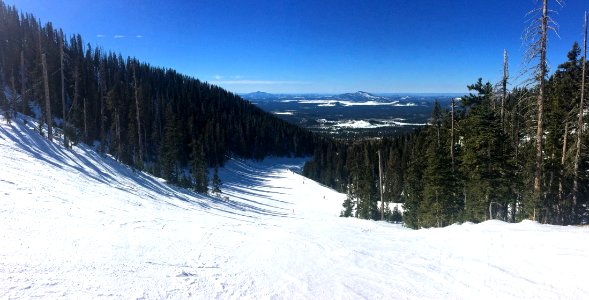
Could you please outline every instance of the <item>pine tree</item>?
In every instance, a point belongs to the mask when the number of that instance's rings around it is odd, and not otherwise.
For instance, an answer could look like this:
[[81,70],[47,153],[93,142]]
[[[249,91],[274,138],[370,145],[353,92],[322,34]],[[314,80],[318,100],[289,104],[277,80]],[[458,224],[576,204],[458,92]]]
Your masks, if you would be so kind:
[[567,56],[568,61],[558,66],[558,70],[548,79],[547,88],[548,92],[546,110],[546,118],[545,151],[546,155],[544,169],[546,174],[550,179],[545,184],[543,207],[543,221],[559,224],[569,224],[570,220],[567,216],[571,216],[573,208],[570,189],[567,183],[571,182],[570,175],[572,173],[569,154],[571,145],[569,137],[574,126],[574,119],[575,106],[579,102],[578,87],[581,82],[581,64],[578,57],[582,51],[576,42]]
[[389,221],[389,222],[396,223],[402,223],[403,221],[403,215],[400,211],[397,206],[395,206],[392,211]]
[[480,79],[477,84],[467,87],[478,94],[465,97],[465,103],[470,103],[472,108],[467,115],[461,122],[463,140],[460,169],[462,175],[464,179],[465,197],[464,210],[465,220],[478,222],[494,217],[487,214],[491,205],[499,206],[503,217],[506,213],[511,190],[510,180],[513,175],[513,166],[509,156],[511,149],[509,143],[505,143],[507,137],[502,130],[500,116],[492,108],[493,93],[490,83],[483,85]]
[[161,159],[162,173],[163,177],[171,183],[177,183],[179,179],[179,169],[177,164],[178,158],[179,138],[175,115],[170,105],[168,105],[166,109],[166,122],[164,132],[164,140],[161,151],[162,155]]
[[222,182],[219,176],[217,167],[214,168],[214,173],[212,181],[212,186],[213,186],[212,190],[213,194],[217,195],[218,197],[221,193],[221,188]]
[[7,124],[10,124],[11,122],[12,117],[11,114],[11,105],[10,100],[6,97],[5,93],[1,92],[0,93],[0,103],[2,106],[3,111],[5,120]]
[[208,193],[208,172],[202,143],[199,140],[198,142],[193,140],[191,144],[192,149],[191,154],[191,168],[193,179],[193,188],[196,192],[205,194]]
[[342,204],[343,208],[340,214],[340,217],[351,217],[353,216],[354,202],[350,193],[348,193],[346,198]]

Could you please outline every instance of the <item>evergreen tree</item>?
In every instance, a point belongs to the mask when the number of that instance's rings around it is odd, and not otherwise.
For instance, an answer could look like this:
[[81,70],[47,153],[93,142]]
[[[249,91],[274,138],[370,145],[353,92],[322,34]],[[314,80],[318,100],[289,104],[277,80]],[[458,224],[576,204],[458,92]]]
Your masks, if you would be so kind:
[[[389,222],[396,223],[402,223],[403,221],[403,215],[400,211],[397,206],[395,206],[392,211],[389,219],[388,220]],[[390,212],[390,209],[389,210]]]
[[475,90],[478,94],[466,97],[473,106],[467,116],[461,122],[463,141],[460,170],[464,179],[465,194],[464,213],[467,220],[478,222],[493,218],[487,213],[490,206],[501,206],[501,215],[505,218],[510,195],[511,197],[510,179],[513,175],[513,166],[509,154],[511,149],[509,143],[505,143],[507,137],[501,128],[500,117],[492,108],[492,94],[489,83],[482,85],[480,79],[477,84],[469,86],[470,90]]
[[348,193],[346,198],[342,204],[343,208],[340,214],[340,217],[352,217],[353,215],[354,206],[354,202],[350,193]]
[[196,192],[205,194],[208,193],[208,170],[205,157],[202,143],[200,142],[192,141],[191,165],[191,169],[193,178],[193,187]]
[[219,196],[221,193],[221,188],[222,182],[218,174],[218,169],[219,168],[215,167],[212,182],[212,187],[213,185],[212,191],[215,195]]
[[177,183],[179,179],[179,168],[177,164],[179,151],[178,152],[179,144],[179,138],[178,131],[175,119],[175,115],[170,105],[168,105],[166,109],[166,122],[164,132],[164,141],[162,145],[162,155],[161,159],[162,173],[163,177],[171,183]]

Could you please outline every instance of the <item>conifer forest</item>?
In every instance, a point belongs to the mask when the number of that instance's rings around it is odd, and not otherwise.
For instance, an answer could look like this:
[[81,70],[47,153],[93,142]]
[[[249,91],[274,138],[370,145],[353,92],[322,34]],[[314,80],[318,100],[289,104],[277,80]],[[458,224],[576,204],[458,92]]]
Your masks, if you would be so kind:
[[[17,123],[16,112],[37,117],[47,126],[37,130],[51,140],[55,134],[63,134],[66,147],[84,142],[128,165],[166,179],[171,183],[205,193],[209,191],[209,169],[218,167],[231,157],[259,159],[269,156],[313,156],[304,168],[304,175],[349,195],[342,208],[342,216],[379,220],[383,217],[390,221],[398,220],[398,213],[390,210],[393,203],[403,203],[403,223],[410,228],[440,227],[462,222],[481,222],[493,218],[515,223],[527,218],[553,225],[587,224],[589,220],[589,136],[587,132],[586,67],[586,40],[571,44],[569,53],[554,70],[548,70],[546,60],[547,38],[559,1],[539,1],[525,35],[528,45],[529,80],[515,86],[510,80],[508,52],[497,54],[504,57],[504,77],[497,82],[474,78],[467,95],[455,98],[450,107],[435,105],[428,125],[408,134],[392,138],[340,139],[329,138],[288,123],[221,88],[169,69],[161,68],[84,43],[80,34],[68,35],[50,23],[42,24],[33,15],[20,13],[17,9],[0,2],[0,84],[6,92],[0,94],[0,101],[7,120]],[[382,167],[382,189],[384,205],[380,205],[379,163]],[[220,183],[215,171],[215,194]]]
[[0,82],[7,90],[2,96],[16,99],[2,99],[3,109],[9,119],[17,112],[30,115],[37,113],[49,132],[41,132],[51,138],[55,127],[62,127],[67,145],[82,142],[96,144],[101,152],[110,154],[119,161],[166,179],[171,183],[193,188],[199,192],[206,192],[209,181],[208,168],[222,165],[232,155],[244,158],[261,159],[269,155],[282,156],[301,156],[312,154],[314,140],[311,133],[268,114],[236,95],[211,84],[180,74],[173,70],[153,67],[134,58],[122,56],[85,43],[80,35],[66,36],[62,30],[54,28],[51,23],[42,24],[31,14],[20,14],[16,8],[0,3]]
[[383,184],[384,202],[403,203],[405,225],[412,228],[439,227],[462,222],[481,222],[492,218],[514,223],[528,218],[543,223],[566,225],[589,223],[589,173],[586,86],[587,71],[586,48],[587,17],[585,16],[585,37],[581,44],[575,42],[552,74],[548,75],[546,57],[548,33],[556,22],[553,17],[561,2],[543,0],[530,14],[532,18],[523,35],[528,47],[525,58],[529,67],[528,80],[508,90],[510,80],[508,54],[504,52],[503,78],[497,83],[478,79],[468,86],[469,94],[455,99],[450,107],[435,105],[428,125],[409,134],[393,139],[378,139],[334,142],[316,147],[313,160],[305,166],[305,174],[349,195],[343,204],[342,215],[375,220],[392,218],[391,210],[379,207],[379,163],[377,152],[382,150],[385,171]]

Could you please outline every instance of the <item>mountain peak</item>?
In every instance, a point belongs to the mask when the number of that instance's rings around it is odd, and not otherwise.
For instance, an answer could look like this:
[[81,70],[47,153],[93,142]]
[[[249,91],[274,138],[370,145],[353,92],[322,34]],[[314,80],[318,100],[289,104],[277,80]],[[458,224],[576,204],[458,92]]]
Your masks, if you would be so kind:
[[384,97],[376,96],[370,93],[361,90],[354,93],[347,93],[338,95],[337,97],[346,100],[364,101],[369,100],[382,100],[386,99]]

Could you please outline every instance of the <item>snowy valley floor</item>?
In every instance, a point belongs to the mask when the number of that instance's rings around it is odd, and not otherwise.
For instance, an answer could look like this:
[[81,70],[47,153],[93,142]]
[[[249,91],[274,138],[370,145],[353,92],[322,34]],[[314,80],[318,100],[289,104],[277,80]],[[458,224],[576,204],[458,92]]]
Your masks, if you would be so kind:
[[220,171],[223,194],[221,198],[206,197],[166,185],[159,179],[132,170],[81,145],[69,151],[42,138],[19,119],[10,126],[0,119],[0,298],[90,298],[161,299],[210,298],[231,299],[254,298],[335,299],[579,299],[589,298],[589,286],[586,274],[589,269],[589,228],[549,226],[530,222],[508,224],[496,221],[417,231],[386,223],[337,217],[345,196],[298,175],[303,159],[271,159],[261,162],[232,160]]

